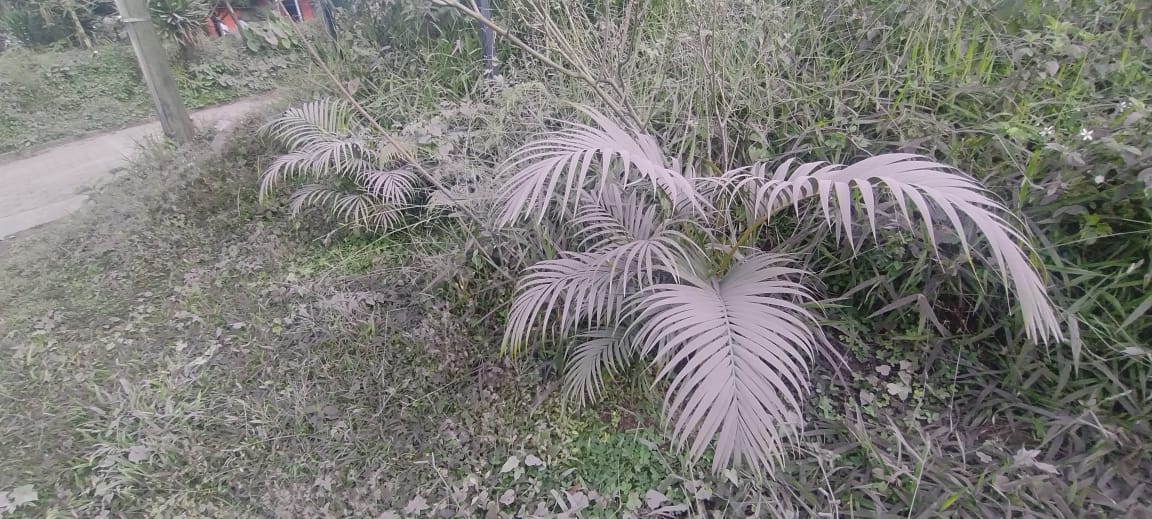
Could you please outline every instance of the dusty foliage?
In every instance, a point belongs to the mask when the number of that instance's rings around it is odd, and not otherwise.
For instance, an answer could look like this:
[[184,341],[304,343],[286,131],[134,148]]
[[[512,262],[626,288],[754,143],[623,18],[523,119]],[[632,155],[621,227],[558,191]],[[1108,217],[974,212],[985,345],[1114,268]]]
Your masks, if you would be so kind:
[[938,234],[953,233],[970,257],[968,230],[974,227],[984,243],[989,262],[997,268],[1019,302],[1027,336],[1044,342],[1061,337],[1060,326],[1039,274],[1028,258],[1025,237],[1008,222],[1009,213],[970,177],[929,159],[907,154],[880,155],[849,166],[786,162],[774,170],[761,163],[712,176],[697,176],[665,158],[653,138],[619,125],[593,110],[584,110],[599,127],[574,124],[531,143],[512,156],[506,166],[510,173],[499,222],[507,224],[526,219],[572,230],[576,237],[566,252],[528,267],[510,311],[504,346],[519,352],[541,326],[561,341],[576,338],[568,368],[567,392],[582,401],[597,396],[603,388],[602,372],[618,371],[635,360],[654,356],[660,380],[668,382],[664,411],[673,418],[673,433],[682,447],[690,442],[693,458],[702,457],[715,436],[714,470],[745,464],[759,470],[771,470],[785,455],[784,440],[797,441],[814,353],[823,340],[811,302],[810,275],[787,250],[750,248],[747,240],[786,209],[814,214],[855,249],[859,219],[874,236],[880,226],[901,225],[924,230],[933,245]]
[[298,188],[291,194],[291,210],[294,215],[309,207],[322,207],[339,220],[356,227],[378,230],[394,229],[401,225],[406,211],[411,211],[424,191],[424,183],[416,173],[400,167],[396,157],[406,149],[414,150],[415,146],[396,136],[378,136],[362,123],[348,105],[340,101],[327,99],[312,102],[290,109],[265,127],[266,133],[286,146],[289,152],[275,159],[264,172],[260,185],[260,198],[266,198],[277,184],[296,179],[307,179],[313,182]]

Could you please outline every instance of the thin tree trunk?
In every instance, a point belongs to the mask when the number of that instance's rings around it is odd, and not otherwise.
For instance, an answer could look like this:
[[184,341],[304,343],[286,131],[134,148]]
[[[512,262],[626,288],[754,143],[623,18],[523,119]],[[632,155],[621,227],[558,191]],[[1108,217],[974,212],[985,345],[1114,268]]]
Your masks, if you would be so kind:
[[91,49],[93,45],[75,10],[75,6],[73,0],[69,0],[65,2],[64,6],[73,24],[77,39],[84,49]]

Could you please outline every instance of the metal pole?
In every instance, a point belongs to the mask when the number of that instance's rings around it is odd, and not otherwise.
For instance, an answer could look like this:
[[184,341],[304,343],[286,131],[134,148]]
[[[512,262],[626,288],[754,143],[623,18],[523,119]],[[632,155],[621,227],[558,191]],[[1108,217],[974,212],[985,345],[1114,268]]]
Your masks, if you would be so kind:
[[[483,56],[484,78],[490,80],[496,76],[495,62],[494,33],[490,26],[479,24]],[[476,0],[476,7],[480,14],[486,19],[491,20],[490,0]]]

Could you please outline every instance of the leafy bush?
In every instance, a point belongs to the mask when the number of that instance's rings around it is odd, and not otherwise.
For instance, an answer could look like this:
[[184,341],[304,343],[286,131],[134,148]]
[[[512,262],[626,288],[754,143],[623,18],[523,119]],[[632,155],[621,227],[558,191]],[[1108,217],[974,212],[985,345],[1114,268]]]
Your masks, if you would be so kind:
[[25,45],[32,46],[44,46],[68,38],[71,34],[68,27],[45,20],[37,10],[22,8],[3,13],[0,23],[16,39]]
[[178,44],[182,48],[194,47],[204,35],[204,28],[210,12],[208,4],[205,0],[148,0],[148,6],[156,30],[163,36]]

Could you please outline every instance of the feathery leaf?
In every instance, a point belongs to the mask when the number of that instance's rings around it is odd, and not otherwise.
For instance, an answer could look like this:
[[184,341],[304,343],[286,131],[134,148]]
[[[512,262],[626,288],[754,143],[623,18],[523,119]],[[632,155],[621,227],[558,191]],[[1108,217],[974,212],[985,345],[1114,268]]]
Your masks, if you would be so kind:
[[903,220],[912,228],[914,216],[923,221],[930,243],[936,245],[934,216],[940,216],[955,231],[966,254],[970,254],[969,243],[961,216],[966,217],[987,240],[992,259],[1019,300],[1027,337],[1041,341],[1058,340],[1062,338],[1059,320],[1047,294],[1043,280],[1028,258],[1028,240],[999,214],[1011,214],[973,179],[945,165],[911,154],[887,154],[873,157],[849,166],[809,163],[793,168],[793,161],[784,162],[771,175],[763,164],[730,172],[725,178],[750,195],[757,214],[770,216],[790,204],[799,212],[801,200],[816,197],[827,224],[846,236],[850,246],[855,250],[854,219],[854,196],[858,196],[870,231],[875,235],[877,228],[877,218],[881,211],[880,195],[889,195]]
[[802,401],[810,389],[809,368],[816,341],[816,319],[796,301],[809,297],[805,288],[793,279],[805,272],[789,266],[787,258],[766,253],[755,253],[732,266],[722,279],[695,284],[658,284],[637,303],[638,341],[643,352],[655,351],[663,366],[657,378],[670,380],[664,409],[673,422],[673,435],[682,447],[691,439],[690,455],[699,459],[715,437],[714,467],[717,471],[725,467],[746,463],[756,470],[774,467],[785,456],[784,437],[796,440],[802,421]]
[[583,112],[599,124],[600,128],[570,122],[565,128],[524,146],[512,154],[501,168],[512,173],[502,196],[504,206],[497,223],[506,225],[525,217],[533,217],[540,222],[551,208],[565,213],[579,208],[582,192],[614,180],[628,186],[636,176],[676,201],[692,196],[691,185],[681,172],[665,166],[663,155],[653,139],[634,130],[622,127],[595,110],[583,108]]
[[625,329],[618,327],[613,330],[598,329],[583,333],[578,338],[583,341],[575,346],[566,366],[564,393],[567,398],[577,401],[581,406],[599,398],[604,389],[604,372],[617,373],[632,361],[636,353],[633,342],[623,333]]

